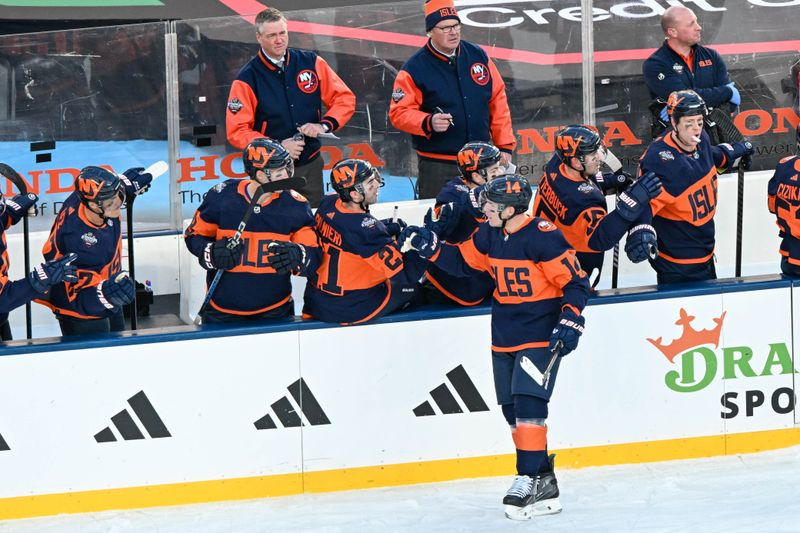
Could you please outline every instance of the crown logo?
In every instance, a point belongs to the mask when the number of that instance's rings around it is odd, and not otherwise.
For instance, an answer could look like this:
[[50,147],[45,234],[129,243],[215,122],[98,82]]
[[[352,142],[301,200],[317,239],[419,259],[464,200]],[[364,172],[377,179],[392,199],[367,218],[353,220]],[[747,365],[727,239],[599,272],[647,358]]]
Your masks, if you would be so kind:
[[673,363],[676,356],[694,347],[705,344],[713,344],[715,348],[718,347],[721,332],[726,312],[713,320],[717,325],[714,329],[706,330],[696,330],[690,325],[696,317],[688,314],[685,309],[680,308],[680,317],[675,323],[683,328],[681,337],[666,345],[662,343],[663,336],[656,339],[646,338],[650,343],[665,355],[668,360]]

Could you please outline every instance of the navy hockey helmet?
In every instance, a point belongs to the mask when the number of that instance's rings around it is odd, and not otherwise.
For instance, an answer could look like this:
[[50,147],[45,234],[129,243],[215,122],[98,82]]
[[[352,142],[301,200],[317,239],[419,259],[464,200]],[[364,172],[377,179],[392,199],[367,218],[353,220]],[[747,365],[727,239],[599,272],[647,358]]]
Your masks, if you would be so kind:
[[76,178],[74,186],[76,191],[82,203],[96,202],[98,205],[107,200],[123,195],[123,185],[118,175],[104,168],[95,166],[87,166],[82,169]]
[[342,200],[349,202],[353,201],[350,195],[351,190],[364,195],[363,183],[376,175],[382,187],[384,183],[379,171],[368,161],[357,159],[344,159],[335,164],[331,171],[330,177],[332,186]]
[[704,117],[709,113],[702,97],[693,90],[682,90],[671,93],[668,99],[667,106],[667,113],[677,123],[681,117],[688,116],[695,116],[700,115]]
[[486,179],[486,174],[485,170],[500,161],[501,155],[500,150],[493,145],[489,143],[481,141],[473,141],[465,144],[459,151],[457,155],[457,165],[462,176],[467,180],[471,180],[471,176],[472,172],[478,172]]
[[568,163],[570,158],[575,157],[583,164],[586,156],[596,152],[602,148],[602,142],[599,134],[595,127],[587,125],[570,125],[557,132],[555,142],[556,152],[564,163]]
[[529,182],[525,178],[511,174],[505,174],[497,177],[486,185],[480,196],[481,205],[485,204],[487,200],[499,205],[501,212],[507,207],[513,207],[515,215],[523,213],[527,211],[532,198],[532,189]]
[[278,142],[268,138],[258,138],[250,142],[245,148],[242,154],[242,158],[245,171],[251,179],[255,180],[258,171],[263,171],[269,180],[271,177],[271,171],[286,168],[289,178],[293,177],[294,173],[294,163],[291,156],[287,150]]

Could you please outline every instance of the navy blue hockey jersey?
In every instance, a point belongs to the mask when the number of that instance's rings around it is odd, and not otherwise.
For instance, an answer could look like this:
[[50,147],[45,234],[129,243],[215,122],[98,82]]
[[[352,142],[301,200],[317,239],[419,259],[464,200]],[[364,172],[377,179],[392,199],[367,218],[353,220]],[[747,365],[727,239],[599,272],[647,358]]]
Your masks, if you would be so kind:
[[6,209],[0,217],[0,325],[6,321],[8,312],[30,301],[39,294],[32,286],[26,277],[20,280],[14,281],[10,281],[8,277],[9,268],[10,264],[7,249],[7,244],[5,232],[12,224],[16,224],[21,219],[13,216],[11,210]]
[[780,254],[785,257],[790,264],[800,266],[800,158],[796,155],[783,158],[777,165],[774,173],[768,184],[768,207],[770,212],[775,214],[781,240],[780,249]]

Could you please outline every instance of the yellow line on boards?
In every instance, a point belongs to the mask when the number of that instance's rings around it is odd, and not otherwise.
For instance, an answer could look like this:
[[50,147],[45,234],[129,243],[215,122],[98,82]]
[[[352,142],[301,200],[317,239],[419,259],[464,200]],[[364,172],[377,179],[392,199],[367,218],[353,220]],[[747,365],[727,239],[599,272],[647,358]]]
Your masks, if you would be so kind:
[[[276,475],[64,493],[0,498],[0,520],[25,518],[66,513],[79,513],[285,496],[306,493],[328,492],[445,481],[456,479],[512,475],[514,471],[514,454],[439,460]],[[558,469],[687,459],[773,450],[800,444],[800,427],[779,430],[587,447],[554,450],[558,455]]]

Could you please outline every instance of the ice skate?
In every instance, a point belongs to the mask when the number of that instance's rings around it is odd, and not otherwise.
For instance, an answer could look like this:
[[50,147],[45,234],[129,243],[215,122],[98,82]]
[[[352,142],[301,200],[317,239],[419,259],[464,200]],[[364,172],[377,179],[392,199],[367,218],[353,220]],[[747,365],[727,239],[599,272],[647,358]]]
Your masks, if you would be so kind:
[[558,499],[559,491],[556,478],[553,469],[553,455],[549,459],[551,467],[550,472],[543,472],[533,477],[525,475],[516,476],[514,481],[503,500],[506,517],[513,520],[528,520],[535,516],[539,516],[559,513],[563,509]]

